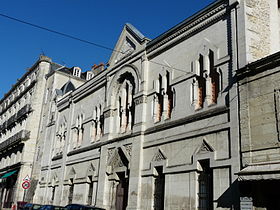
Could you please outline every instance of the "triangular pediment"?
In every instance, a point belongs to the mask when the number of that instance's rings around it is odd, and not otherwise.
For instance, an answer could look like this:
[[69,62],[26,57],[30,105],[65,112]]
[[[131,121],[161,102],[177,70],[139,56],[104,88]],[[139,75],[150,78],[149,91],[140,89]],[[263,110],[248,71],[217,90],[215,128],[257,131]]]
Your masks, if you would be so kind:
[[71,177],[76,175],[76,170],[75,172],[74,168],[71,168],[69,172],[69,176],[71,176]]
[[94,168],[93,164],[90,164],[87,170],[87,175],[91,175],[95,173],[95,166]]
[[108,166],[111,166],[112,168],[113,169],[125,166],[126,168],[128,165],[129,160],[126,157],[124,153],[121,148],[117,148],[119,149],[116,149],[114,153],[110,159],[108,163]]
[[130,55],[137,50],[141,48],[148,39],[139,31],[133,26],[131,24],[127,23],[124,27],[120,36],[116,44],[113,52],[109,61],[109,66],[112,66],[117,63],[124,59]]
[[205,141],[207,140],[203,140],[202,143],[197,150],[196,154],[202,154],[212,152],[214,152],[214,150],[212,146],[207,142]]
[[165,154],[160,150],[162,149],[158,149],[158,150],[155,154],[152,159],[152,161],[156,162],[166,160],[167,158]]

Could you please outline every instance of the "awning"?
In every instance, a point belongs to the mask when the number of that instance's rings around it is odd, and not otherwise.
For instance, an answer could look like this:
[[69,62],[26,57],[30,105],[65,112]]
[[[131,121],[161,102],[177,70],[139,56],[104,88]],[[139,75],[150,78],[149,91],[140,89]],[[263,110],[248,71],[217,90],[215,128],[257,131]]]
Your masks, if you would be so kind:
[[12,175],[18,171],[16,170],[12,171],[5,173],[2,177],[1,175],[0,179],[6,178]]
[[265,164],[251,165],[246,167],[239,172],[237,173],[239,182],[240,181],[245,181],[264,180],[275,180],[275,179],[279,180],[280,178],[280,163],[267,163]]

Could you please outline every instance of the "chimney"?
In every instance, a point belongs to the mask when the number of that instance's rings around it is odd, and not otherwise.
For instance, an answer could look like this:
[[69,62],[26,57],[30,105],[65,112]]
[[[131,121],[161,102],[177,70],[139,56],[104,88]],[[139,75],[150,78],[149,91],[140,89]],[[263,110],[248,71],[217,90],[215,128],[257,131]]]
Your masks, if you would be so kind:
[[99,73],[105,69],[105,67],[104,63],[101,63],[97,65],[95,64],[93,65],[91,70],[94,72],[94,76],[95,75]]

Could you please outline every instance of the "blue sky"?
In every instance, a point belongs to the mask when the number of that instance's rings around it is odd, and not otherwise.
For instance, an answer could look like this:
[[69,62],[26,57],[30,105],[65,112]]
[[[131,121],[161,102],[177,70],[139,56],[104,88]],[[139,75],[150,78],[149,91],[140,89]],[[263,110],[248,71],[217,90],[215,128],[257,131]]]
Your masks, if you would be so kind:
[[[144,0],[140,1],[118,0],[31,0],[0,0],[0,13],[38,25],[106,46],[113,49],[125,23],[131,23],[148,38],[155,38],[172,27],[205,7],[215,0],[184,0],[176,1],[164,0],[158,1]],[[7,19],[0,16],[0,59],[1,63],[0,92],[0,99],[11,87],[26,71],[38,59],[39,55],[43,53],[52,58],[53,61],[70,67],[75,66],[81,67],[83,71],[90,69],[93,64],[102,62],[106,63],[111,55],[110,51],[64,37]]]

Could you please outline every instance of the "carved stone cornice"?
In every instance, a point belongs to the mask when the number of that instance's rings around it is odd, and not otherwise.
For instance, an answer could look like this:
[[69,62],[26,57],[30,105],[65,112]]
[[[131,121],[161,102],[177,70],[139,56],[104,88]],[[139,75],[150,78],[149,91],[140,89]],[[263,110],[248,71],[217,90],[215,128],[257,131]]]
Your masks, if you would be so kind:
[[208,10],[203,12],[203,13],[191,18],[186,20],[182,23],[168,31],[166,33],[159,37],[151,41],[147,46],[147,51],[148,53],[160,47],[170,41],[183,34],[183,36],[179,38],[181,39],[188,36],[193,33],[196,32],[200,31],[200,29],[208,25],[212,22],[220,18],[226,14],[226,7],[228,6],[226,3],[218,2],[218,4],[213,6],[213,7]]

